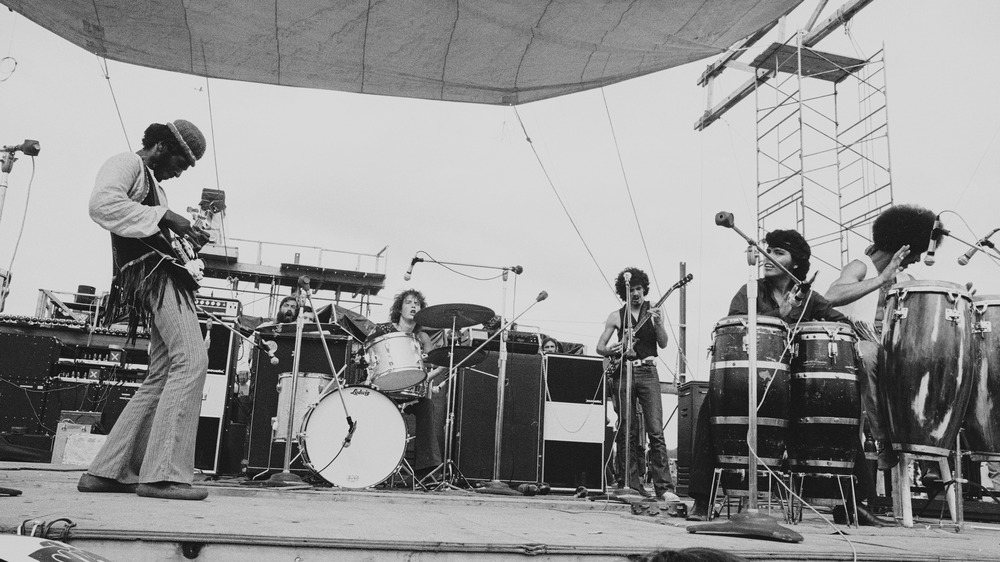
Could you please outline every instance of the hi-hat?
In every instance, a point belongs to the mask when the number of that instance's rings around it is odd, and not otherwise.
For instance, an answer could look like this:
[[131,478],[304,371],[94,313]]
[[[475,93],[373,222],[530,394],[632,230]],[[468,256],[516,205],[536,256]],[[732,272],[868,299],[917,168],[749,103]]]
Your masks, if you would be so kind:
[[415,317],[415,322],[422,327],[442,329],[459,329],[485,323],[495,316],[494,311],[487,307],[472,304],[457,303],[430,306],[419,311]]
[[[457,346],[453,348],[454,350],[454,365],[461,363],[463,367],[471,367],[477,365],[486,359],[487,355],[485,351],[480,351],[473,353],[475,348],[468,346]],[[450,347],[442,347],[427,352],[426,361],[435,365],[447,367],[450,366],[449,355],[452,350]]]

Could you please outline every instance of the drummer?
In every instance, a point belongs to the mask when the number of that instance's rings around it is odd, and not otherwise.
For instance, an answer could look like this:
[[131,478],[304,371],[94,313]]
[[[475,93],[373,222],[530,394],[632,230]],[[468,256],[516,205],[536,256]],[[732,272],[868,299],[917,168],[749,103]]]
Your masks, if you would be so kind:
[[[427,395],[418,399],[414,409],[416,423],[414,448],[415,452],[414,475],[417,479],[421,479],[431,472],[443,462],[444,430],[447,403],[447,394],[434,386],[443,382],[438,378],[447,373],[447,367],[437,367],[429,372],[427,384]],[[377,324],[373,332],[367,338],[367,343],[386,334],[400,332],[414,335],[425,355],[435,347],[430,336],[417,325],[415,319],[416,314],[426,306],[426,299],[419,290],[409,289],[395,295],[390,311],[390,322]]]
[[[834,309],[824,297],[808,288],[797,292],[795,284],[805,279],[810,267],[811,248],[802,235],[794,230],[775,230],[768,233],[765,238],[767,254],[794,274],[794,278],[768,260],[763,265],[763,277],[757,280],[757,297],[756,302],[758,315],[778,318],[790,324],[807,321],[847,321],[846,316]],[[706,401],[700,408],[695,434],[688,492],[695,502],[688,519],[698,521],[705,520],[708,514],[710,489],[716,464],[712,431],[710,402]],[[731,301],[728,316],[748,314],[747,285],[743,285]],[[859,518],[864,522],[871,515],[859,507]],[[859,487],[873,486],[869,479],[859,478]]]

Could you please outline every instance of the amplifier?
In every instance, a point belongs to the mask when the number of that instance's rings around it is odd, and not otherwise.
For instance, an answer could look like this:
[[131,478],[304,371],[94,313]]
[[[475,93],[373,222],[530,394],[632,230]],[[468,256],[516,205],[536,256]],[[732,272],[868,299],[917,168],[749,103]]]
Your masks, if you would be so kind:
[[[540,339],[538,333],[531,332],[507,331],[505,337],[507,351],[511,353],[536,354],[540,352]],[[463,330],[462,345],[477,347],[485,341],[494,333],[481,328],[467,328]],[[500,336],[487,343],[484,349],[490,351],[499,351],[500,347]]]
[[240,316],[241,312],[241,302],[236,299],[209,297],[198,295],[195,299],[196,304],[200,309],[220,317],[233,318]]

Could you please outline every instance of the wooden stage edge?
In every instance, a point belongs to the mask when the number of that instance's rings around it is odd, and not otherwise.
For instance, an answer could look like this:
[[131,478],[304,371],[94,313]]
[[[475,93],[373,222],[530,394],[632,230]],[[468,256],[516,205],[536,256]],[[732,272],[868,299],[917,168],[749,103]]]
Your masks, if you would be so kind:
[[[211,495],[203,502],[157,500],[126,494],[82,494],[74,489],[82,468],[49,464],[0,463],[0,487],[21,490],[20,496],[0,496],[0,533],[10,535],[25,521],[53,522],[64,517],[74,524],[62,538],[63,523],[53,524],[50,536],[113,561],[144,560],[156,561],[249,562],[260,560],[519,560],[529,556],[534,560],[634,560],[655,550],[709,547],[731,552],[750,560],[786,561],[823,560],[902,561],[957,560],[1000,561],[1000,525],[969,522],[960,534],[932,519],[920,519],[913,529],[831,526],[818,515],[808,514],[800,524],[784,526],[805,536],[802,543],[787,543],[733,536],[688,533],[686,520],[668,516],[664,505],[659,515],[634,515],[630,504],[576,498],[567,495],[525,496],[491,495],[466,491],[416,492],[405,489],[377,490],[344,490],[331,488],[287,489],[248,487],[233,481],[203,483]],[[830,508],[819,508],[827,517]]]

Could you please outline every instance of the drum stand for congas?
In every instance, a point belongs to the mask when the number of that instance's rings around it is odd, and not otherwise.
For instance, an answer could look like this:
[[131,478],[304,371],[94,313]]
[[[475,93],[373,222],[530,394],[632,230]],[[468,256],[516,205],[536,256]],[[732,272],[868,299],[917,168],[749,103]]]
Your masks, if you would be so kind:
[[[956,460],[954,478],[949,465],[948,457],[925,455],[899,451],[899,462],[892,470],[892,483],[893,505],[898,507],[898,516],[901,520],[903,527],[913,528],[913,515],[911,491],[911,463],[916,460],[925,460],[938,462],[940,473],[944,484],[947,503],[949,508],[952,523],[955,527],[956,532],[960,532],[964,526],[964,504],[961,486],[965,481],[962,477],[962,469],[961,465],[962,455],[960,444],[961,431],[956,438],[956,448],[954,452]],[[927,504],[934,498],[929,498]]]
[[[748,508],[745,513],[739,513],[727,522],[692,525],[687,528],[692,534],[697,532],[732,534],[790,542],[800,542],[804,539],[800,534],[781,526],[771,517],[760,513],[757,507],[758,497],[757,416],[758,401],[756,376],[748,376],[748,469],[749,491]],[[797,279],[794,275],[764,251],[757,242],[735,227],[733,215],[727,212],[719,212],[715,219],[717,225],[732,229],[748,243],[747,251],[748,273],[747,292],[748,324],[747,329],[748,373],[757,373],[757,274],[758,258],[762,255],[774,265],[787,273],[793,279]]]
[[[727,472],[738,472],[734,470],[715,467],[709,494],[709,511],[706,518],[710,521],[715,518],[715,505],[719,500],[719,493],[723,495],[722,506],[727,508],[727,518],[732,519],[732,514],[728,511],[731,507],[730,498],[739,498],[738,515],[742,512],[745,497],[749,504],[749,493],[740,489],[734,490],[726,488],[722,483],[723,475]],[[775,475],[768,473],[767,508],[769,513],[773,508],[771,501],[777,495],[780,508],[784,509],[786,522],[790,522],[790,502],[782,495],[780,486],[775,489],[774,484],[779,478]]]
[[[848,516],[848,527],[853,519],[855,528],[860,528],[860,523],[857,511],[857,501],[854,476],[850,474],[824,474],[793,472],[789,474],[789,487],[792,491],[788,500],[788,520],[793,523],[799,523],[802,519],[805,505],[827,505],[831,503],[835,505],[843,505]],[[806,478],[836,478],[839,497],[834,499],[818,498],[810,502],[805,502],[804,495]],[[845,491],[849,491],[849,496]]]

